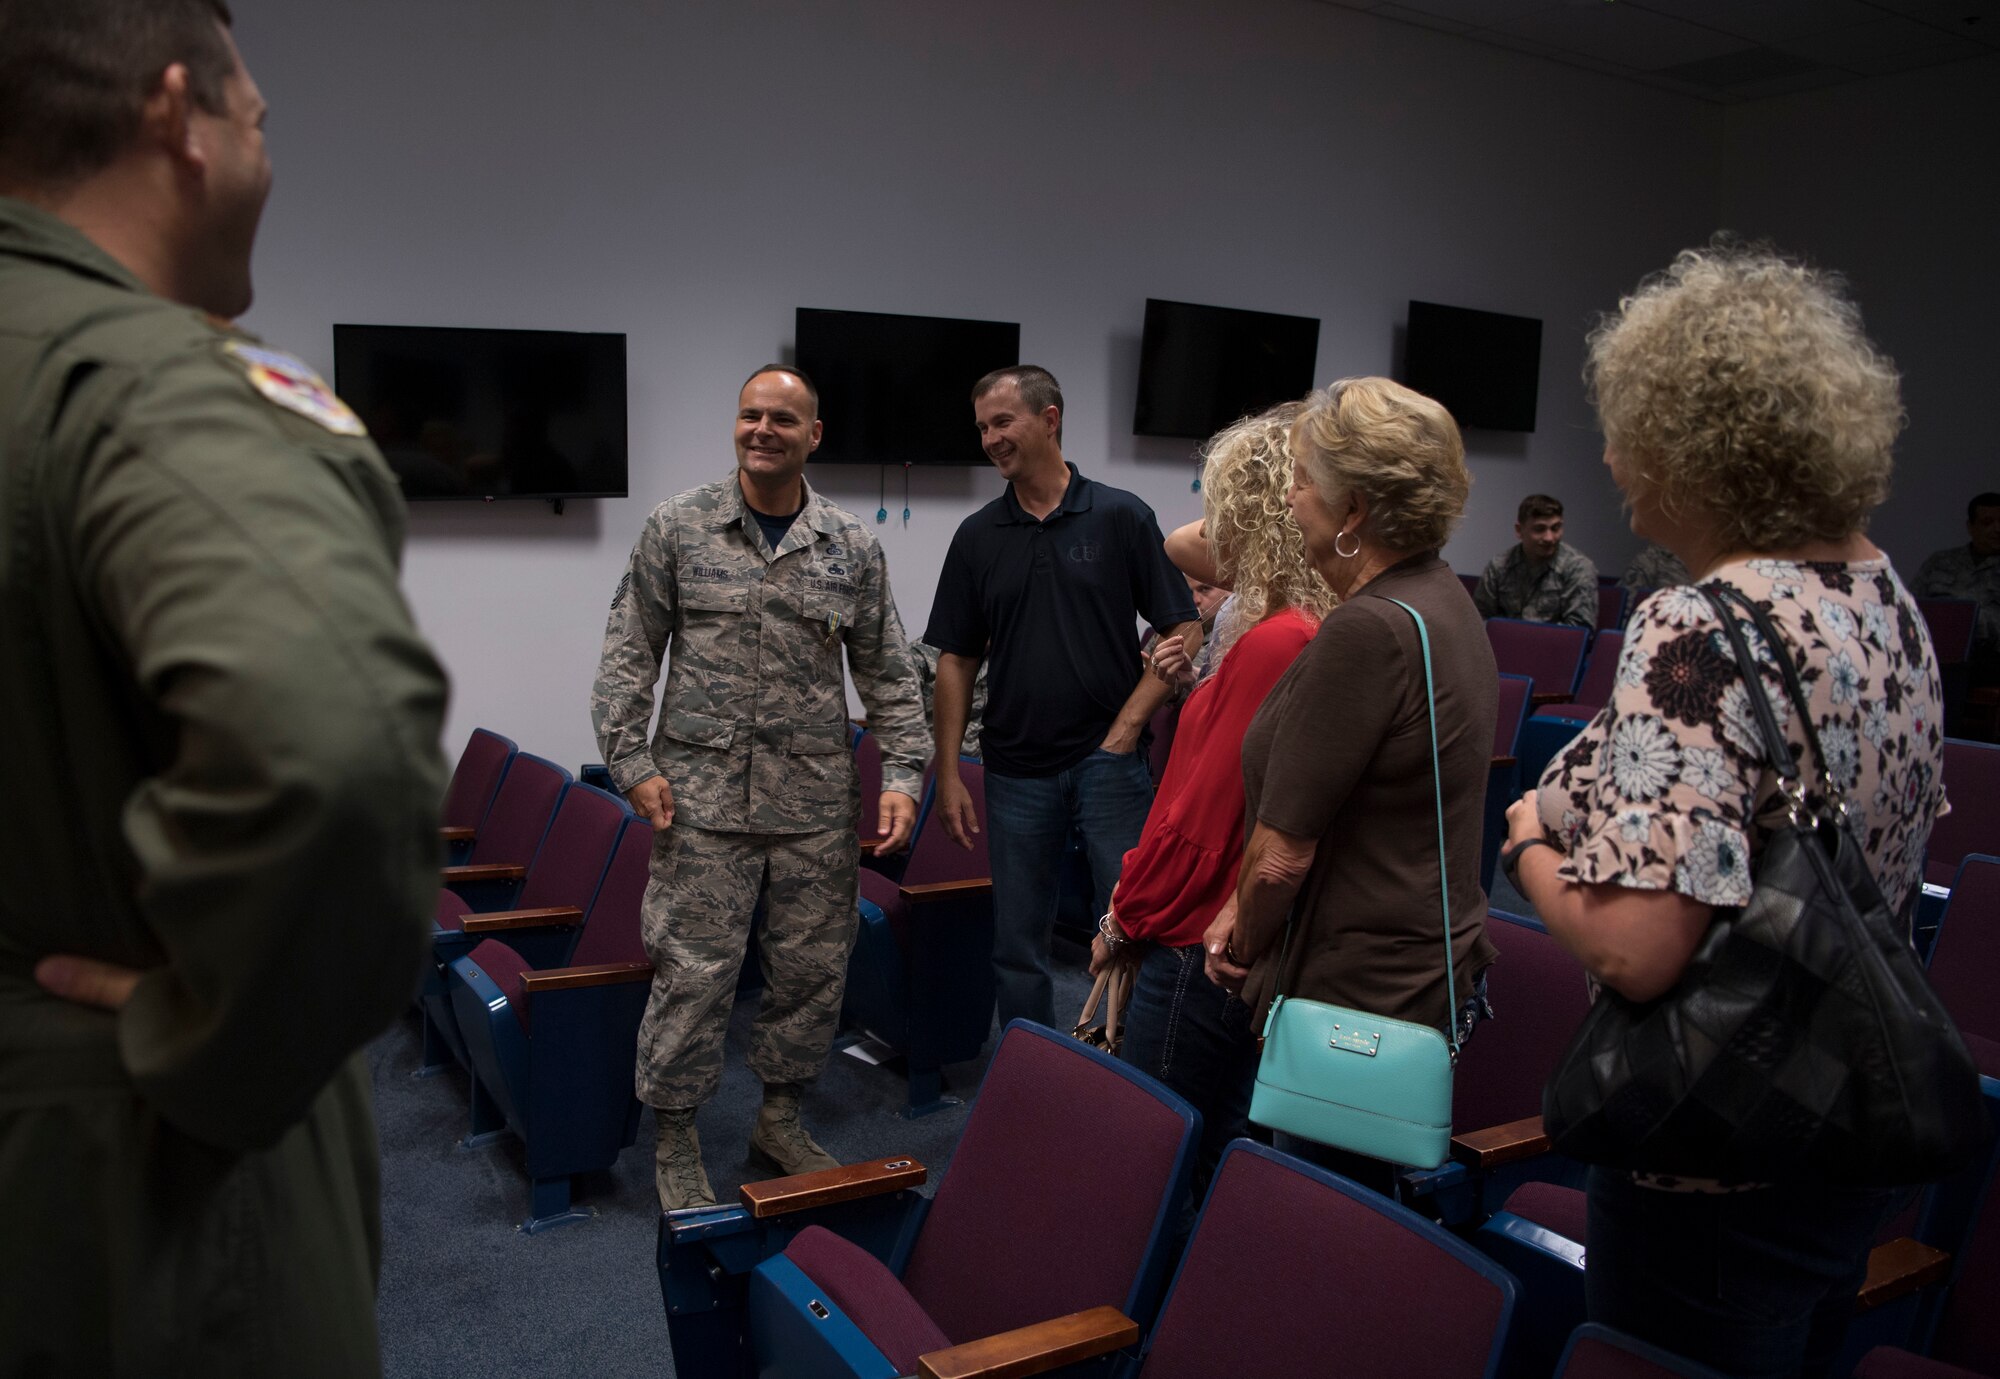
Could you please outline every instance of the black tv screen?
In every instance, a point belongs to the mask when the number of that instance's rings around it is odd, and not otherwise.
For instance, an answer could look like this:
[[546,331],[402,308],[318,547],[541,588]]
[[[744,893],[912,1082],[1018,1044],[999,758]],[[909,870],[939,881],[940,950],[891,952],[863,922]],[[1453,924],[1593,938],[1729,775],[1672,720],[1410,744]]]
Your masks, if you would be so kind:
[[622,334],[523,330],[335,324],[335,389],[363,420],[411,500],[455,498],[569,498],[626,496],[628,489],[626,337]]
[[813,457],[814,462],[913,465],[976,465],[986,463],[973,420],[971,388],[986,372],[1019,362],[1019,323],[806,308],[796,309],[796,363],[819,388],[823,438]]
[[1541,320],[1412,300],[1409,305],[1404,383],[1444,405],[1461,427],[1530,432],[1536,428]]
[[1305,395],[1313,384],[1320,321],[1312,318],[1150,299],[1146,303],[1134,430],[1139,435],[1205,438],[1245,416]]

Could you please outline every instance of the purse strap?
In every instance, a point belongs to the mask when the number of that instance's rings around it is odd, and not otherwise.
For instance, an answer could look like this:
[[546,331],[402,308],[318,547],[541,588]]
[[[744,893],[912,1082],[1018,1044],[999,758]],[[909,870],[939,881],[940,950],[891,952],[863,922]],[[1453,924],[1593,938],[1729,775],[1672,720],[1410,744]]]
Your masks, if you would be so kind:
[[[1411,605],[1387,595],[1375,595],[1404,609],[1414,621],[1418,632],[1424,672],[1425,693],[1432,761],[1437,830],[1437,843],[1441,885],[1440,894],[1447,986],[1446,1034],[1454,1063],[1459,1053],[1458,1010],[1455,989],[1455,965],[1452,947],[1440,756],[1437,728],[1433,664],[1427,626],[1421,614]],[[1297,906],[1288,918],[1277,970],[1278,982],[1267,1017],[1266,1033],[1283,998],[1282,983]]]
[[1734,585],[1717,579],[1699,588],[1715,611],[1732,648],[1764,744],[1768,763],[1780,778],[1780,790],[1787,802],[1792,822],[1802,826],[1813,819],[1800,770],[1787,744],[1759,670],[1731,605],[1744,611],[1771,652],[1817,768],[1821,797],[1844,815],[1846,808],[1844,797],[1832,781],[1804,691],[1787,645],[1761,607]]

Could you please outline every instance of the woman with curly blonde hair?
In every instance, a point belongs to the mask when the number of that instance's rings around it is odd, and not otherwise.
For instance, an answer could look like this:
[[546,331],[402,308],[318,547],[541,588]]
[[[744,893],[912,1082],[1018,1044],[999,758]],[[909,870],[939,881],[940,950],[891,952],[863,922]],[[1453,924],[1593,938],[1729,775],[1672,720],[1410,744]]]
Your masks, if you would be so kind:
[[[1927,837],[1942,804],[1939,671],[1922,620],[1887,558],[1864,534],[1869,513],[1886,495],[1902,413],[1896,369],[1870,342],[1838,279],[1762,249],[1721,242],[1684,253],[1620,304],[1591,335],[1587,372],[1606,438],[1605,460],[1627,503],[1634,532],[1676,554],[1700,582],[1732,585],[1765,610],[1783,645],[1750,636],[1777,687],[1776,655],[1796,665],[1824,761],[1814,761],[1804,727],[1781,688],[1771,701],[1788,746],[1808,780],[1824,768],[1887,903],[1902,914],[1918,894]],[[1662,588],[1634,610],[1610,702],[1509,813],[1510,841],[1502,860],[1551,933],[1609,990],[1598,999],[1653,1002],[1679,983],[1716,910],[1750,900],[1755,859],[1783,809],[1742,676],[1709,602],[1695,587]],[[1635,1333],[1736,1376],[1823,1375],[1831,1365],[1889,1194],[1815,1185],[1812,1163],[1799,1163],[1795,1180],[1748,1184],[1598,1168],[1589,1176],[1590,1318]]]
[[[1243,845],[1244,800],[1238,763],[1243,732],[1262,701],[1314,634],[1334,597],[1307,562],[1302,535],[1287,513],[1286,496],[1293,475],[1288,433],[1301,405],[1285,404],[1227,427],[1208,444],[1203,472],[1203,504],[1208,562],[1197,577],[1233,590],[1234,608],[1216,632],[1223,660],[1186,701],[1161,783],[1138,845],[1125,856],[1119,884],[1093,947],[1093,972],[1112,962],[1138,962],[1122,1057],[1175,1088],[1203,1113],[1198,1173],[1205,1178],[1229,1140],[1242,1132],[1258,1050],[1242,1006],[1203,979],[1203,934],[1232,896]],[[1154,661],[1164,677],[1192,674],[1179,640],[1170,640]]]

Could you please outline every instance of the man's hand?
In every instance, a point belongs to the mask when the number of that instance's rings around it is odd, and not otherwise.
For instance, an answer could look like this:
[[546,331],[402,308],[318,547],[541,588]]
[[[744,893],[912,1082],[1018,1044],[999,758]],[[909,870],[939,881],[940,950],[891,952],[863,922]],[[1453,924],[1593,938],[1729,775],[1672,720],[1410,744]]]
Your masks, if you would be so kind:
[[1227,955],[1234,932],[1237,913],[1236,898],[1232,895],[1222,907],[1204,935],[1205,971],[1210,980],[1233,995],[1239,994],[1249,974],[1248,968],[1232,962]]
[[1178,694],[1193,686],[1195,679],[1195,668],[1184,641],[1178,638],[1168,638],[1159,640],[1151,654],[1148,665],[1151,672]]
[[141,976],[140,971],[80,956],[52,955],[39,961],[34,970],[35,980],[48,992],[69,1002],[116,1012],[127,1003]]
[[969,851],[973,845],[973,837],[980,832],[976,811],[969,792],[958,772],[954,769],[940,772],[936,777],[933,810],[941,822],[948,838]]
[[884,791],[880,797],[877,831],[880,840],[868,846],[873,856],[879,857],[893,854],[902,850],[908,845],[916,821],[917,803],[910,795],[896,791]]
[[671,788],[664,776],[656,775],[640,782],[627,792],[627,798],[636,813],[649,821],[656,832],[663,832],[670,828],[674,818],[675,804]]

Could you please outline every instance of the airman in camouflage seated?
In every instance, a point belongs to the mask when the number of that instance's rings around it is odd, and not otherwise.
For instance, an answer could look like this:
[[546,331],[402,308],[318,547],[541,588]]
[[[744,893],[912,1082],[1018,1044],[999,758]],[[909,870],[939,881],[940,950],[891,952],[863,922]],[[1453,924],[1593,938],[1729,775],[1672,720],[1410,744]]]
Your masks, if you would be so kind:
[[1472,595],[1482,617],[1503,617],[1589,628],[1596,624],[1598,580],[1595,565],[1579,551],[1563,542],[1563,506],[1559,500],[1546,494],[1532,494],[1522,500],[1516,517],[1517,544],[1490,560]]

